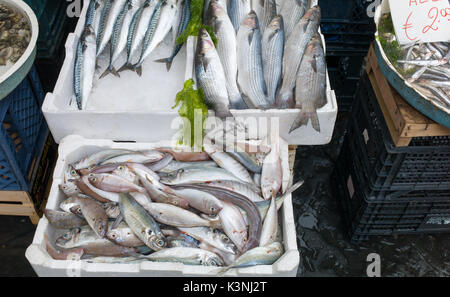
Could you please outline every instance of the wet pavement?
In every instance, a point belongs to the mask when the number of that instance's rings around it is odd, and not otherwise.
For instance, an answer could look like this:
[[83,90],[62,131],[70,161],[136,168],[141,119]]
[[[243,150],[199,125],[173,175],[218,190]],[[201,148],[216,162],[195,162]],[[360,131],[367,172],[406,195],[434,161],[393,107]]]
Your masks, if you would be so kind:
[[[298,275],[307,277],[318,276],[367,276],[366,271],[369,264],[367,258],[369,254],[375,253],[380,256],[381,276],[450,276],[450,234],[445,234],[391,237],[393,236],[375,237],[359,245],[355,245],[350,242],[344,227],[336,196],[330,185],[330,176],[340,149],[345,124],[345,120],[340,114],[336,124],[335,134],[331,143],[324,146],[299,147],[296,155],[294,181],[304,178],[305,184],[294,195],[294,211],[297,229],[297,240],[301,257]],[[0,216],[0,272],[0,276],[36,276],[33,270],[25,257],[25,250],[32,241],[35,229],[28,218]]]

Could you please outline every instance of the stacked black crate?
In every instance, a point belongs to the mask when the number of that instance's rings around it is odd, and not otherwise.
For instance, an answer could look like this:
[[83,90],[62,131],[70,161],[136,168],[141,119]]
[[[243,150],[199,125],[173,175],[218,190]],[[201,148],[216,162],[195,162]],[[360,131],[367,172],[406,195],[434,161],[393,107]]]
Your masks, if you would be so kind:
[[332,177],[338,199],[342,208],[345,222],[352,240],[356,242],[367,239],[371,235],[413,234],[432,232],[450,232],[450,136],[413,138],[408,147],[398,147],[394,145],[370,81],[365,72],[360,80],[350,114],[343,146]]
[[327,56],[327,63],[331,86],[336,93],[339,110],[346,112],[350,109],[359,79],[365,56],[366,56],[370,45],[373,40],[376,29],[373,19],[374,8],[377,0],[372,1],[362,0],[319,0],[318,2],[322,11],[321,31],[324,36],[326,42]]

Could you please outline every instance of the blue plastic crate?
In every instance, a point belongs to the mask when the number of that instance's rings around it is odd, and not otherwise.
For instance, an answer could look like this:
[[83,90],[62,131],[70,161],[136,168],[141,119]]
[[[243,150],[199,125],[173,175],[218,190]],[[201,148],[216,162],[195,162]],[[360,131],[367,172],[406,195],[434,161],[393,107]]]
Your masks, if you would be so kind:
[[34,66],[30,73],[19,85],[15,90],[0,102],[0,119],[1,123],[0,130],[0,190],[13,190],[28,191],[30,186],[29,173],[30,166],[33,160],[38,157],[44,144],[48,129],[41,111],[41,107],[43,100],[43,92]]

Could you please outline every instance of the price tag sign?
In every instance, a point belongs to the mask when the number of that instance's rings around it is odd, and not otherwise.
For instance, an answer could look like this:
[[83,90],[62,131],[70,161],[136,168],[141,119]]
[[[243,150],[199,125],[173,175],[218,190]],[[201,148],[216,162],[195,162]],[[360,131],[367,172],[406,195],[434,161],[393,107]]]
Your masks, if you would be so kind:
[[397,38],[400,44],[405,44],[417,42],[438,42],[450,40],[450,0],[390,0],[389,3],[393,22]]

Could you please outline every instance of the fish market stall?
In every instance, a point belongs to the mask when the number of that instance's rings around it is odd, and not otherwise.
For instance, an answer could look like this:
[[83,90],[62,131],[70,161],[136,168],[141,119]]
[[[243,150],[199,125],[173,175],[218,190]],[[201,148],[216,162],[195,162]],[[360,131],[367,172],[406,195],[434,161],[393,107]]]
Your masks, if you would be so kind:
[[[220,267],[213,267],[223,265],[220,259],[215,262],[200,262],[204,265],[186,265],[166,258],[160,261],[154,258],[145,259],[125,257],[93,257],[82,260],[70,260],[77,259],[83,254],[83,249],[77,248],[66,249],[62,251],[56,251],[51,246],[56,243],[58,247],[65,246],[73,237],[60,228],[72,227],[78,225],[72,232],[90,232],[86,222],[77,217],[69,220],[59,220],[58,215],[62,208],[77,212],[77,207],[66,196],[69,190],[66,183],[68,175],[73,177],[73,173],[68,166],[72,164],[76,168],[80,168],[92,163],[95,157],[107,152],[122,150],[129,152],[143,151],[147,152],[147,158],[151,159],[150,152],[157,147],[167,147],[171,142],[147,143],[117,143],[110,140],[91,140],[75,135],[64,138],[59,147],[59,157],[54,171],[53,182],[47,205],[46,217],[41,218],[36,231],[33,242],[26,251],[26,256],[36,272],[40,276],[191,276],[210,276],[220,274],[227,276],[295,276],[299,262],[299,254],[297,248],[295,225],[292,207],[292,198],[290,192],[301,186],[302,182],[295,184],[293,188],[289,187],[289,181],[285,178],[291,178],[288,168],[289,159],[286,145],[281,145],[280,158],[283,171],[283,183],[284,195],[278,196],[285,199],[278,212],[279,227],[275,227],[277,236],[271,240],[275,252],[281,248],[283,252],[271,260],[271,265],[262,265],[230,269],[225,271]],[[159,226],[166,236],[161,235],[161,239],[168,240],[170,233],[166,224],[174,224],[167,222]],[[188,230],[200,228],[179,228],[204,243],[205,239],[194,234]],[[95,230],[104,236],[107,229],[97,228],[104,225],[97,224]],[[126,209],[124,218],[132,227],[132,221],[127,217],[128,211]],[[91,216],[81,207],[82,212],[87,220]],[[164,204],[177,209],[183,209],[173,205],[161,203],[152,203],[156,205]],[[122,203],[124,198],[120,198],[120,209],[128,207]],[[269,213],[276,211],[265,208],[268,213],[265,217],[270,217]],[[249,223],[253,223],[252,214],[248,214]],[[211,244],[217,245],[217,241],[205,240]],[[223,248],[230,245],[219,242],[223,244],[217,246]],[[250,225],[249,233],[253,231],[255,226]],[[109,210],[108,215],[112,217],[114,212]],[[167,182],[161,174],[161,182]],[[156,217],[157,221],[160,222],[164,219]],[[107,158],[105,154],[98,161]],[[89,253],[88,248],[84,246],[85,251]],[[143,204],[151,211],[148,204]],[[129,192],[135,196],[140,194]],[[204,221],[205,219],[198,218],[197,220]],[[67,212],[64,217],[71,215]],[[266,232],[263,227],[262,235]],[[176,182],[172,179],[171,185]],[[177,188],[173,185],[168,187]],[[162,249],[166,251],[171,249]]]
[[[30,70],[34,62],[36,54],[36,46],[39,30],[38,22],[35,15],[29,6],[21,0],[17,1],[7,0],[1,0],[0,7],[2,33],[0,37],[0,99],[2,99],[15,89],[18,84],[23,80]],[[9,20],[12,13],[13,21]]]
[[[180,128],[180,123],[177,110],[172,108],[177,94],[183,87],[183,82],[195,77],[194,68],[196,37],[189,37],[170,64],[160,63],[172,52],[174,37],[169,33],[159,46],[151,52],[135,70],[142,69],[141,76],[120,66],[127,61],[127,53],[117,57],[116,68],[105,71],[111,59],[108,46],[98,60],[101,69],[95,72],[92,89],[88,100],[83,103],[82,110],[78,110],[74,88],[74,72],[78,42],[84,31],[85,25],[90,20],[86,17],[89,7],[89,1],[85,1],[84,8],[75,32],[69,35],[66,44],[66,59],[53,92],[47,94],[42,110],[56,142],[68,135],[75,134],[90,138],[154,142],[176,135]],[[248,119],[253,117],[257,121],[268,121],[272,118],[279,118],[280,136],[287,140],[289,144],[314,145],[328,143],[331,138],[337,113],[337,105],[334,92],[330,87],[327,71],[323,102],[317,109],[317,117],[321,129],[316,129],[309,123],[298,128],[290,133],[292,124],[301,111],[293,108],[283,109],[266,108],[262,109],[230,109],[231,114],[236,118]],[[264,137],[269,128],[257,132],[253,136],[259,138]],[[154,127],[157,122],[157,129],[149,131],[148,127]],[[324,49],[323,36],[319,35]],[[120,78],[113,75],[117,71]],[[98,78],[104,74],[104,78]]]
[[380,69],[388,81],[412,106],[431,119],[449,128],[450,128],[450,101],[449,84],[450,70],[449,63],[450,59],[448,50],[449,40],[445,42],[415,42],[405,45],[400,46],[396,39],[391,17],[390,9],[388,1],[383,1],[382,5],[378,6],[375,16],[375,21],[377,28],[375,43],[375,48]]

